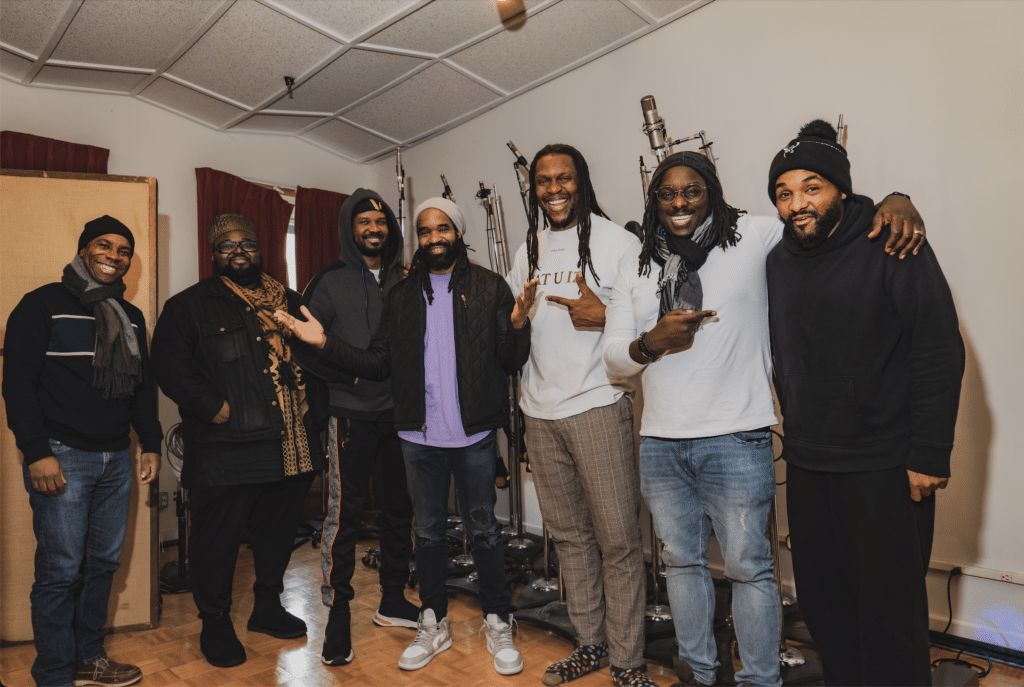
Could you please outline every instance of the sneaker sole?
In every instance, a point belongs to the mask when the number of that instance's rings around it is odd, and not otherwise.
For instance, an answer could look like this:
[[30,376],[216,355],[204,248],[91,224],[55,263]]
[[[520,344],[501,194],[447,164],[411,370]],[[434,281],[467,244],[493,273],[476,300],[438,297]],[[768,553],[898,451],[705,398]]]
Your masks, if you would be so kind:
[[414,629],[418,628],[417,619],[408,620],[404,618],[383,616],[377,611],[373,617],[373,623],[378,626],[383,627],[402,627]]
[[204,656],[209,664],[215,667],[224,668],[234,667],[243,663],[247,660],[246,655],[240,658],[227,660],[213,660]]
[[338,657],[329,660],[326,656],[321,656],[322,664],[333,666],[342,666],[351,663],[354,659],[354,650],[352,650],[348,656],[344,658]]
[[250,631],[269,635],[281,639],[292,639],[302,637],[307,634],[307,630],[303,629],[304,630],[288,633],[281,632],[270,628],[264,628],[254,624],[251,621],[247,623],[247,630]]
[[451,648],[452,644],[450,636],[436,651],[428,655],[422,663],[414,665],[403,665],[400,659],[398,666],[401,670],[412,671],[420,669],[429,664],[435,656],[442,652]]
[[517,667],[507,668],[500,668],[495,662],[495,669],[498,674],[505,676],[514,675],[522,672],[523,668],[523,664],[521,662]]
[[97,686],[108,687],[125,687],[137,683],[142,679],[143,675],[140,673],[138,676],[117,682],[106,681],[102,682],[86,679],[79,679],[73,680],[73,684],[77,687]]

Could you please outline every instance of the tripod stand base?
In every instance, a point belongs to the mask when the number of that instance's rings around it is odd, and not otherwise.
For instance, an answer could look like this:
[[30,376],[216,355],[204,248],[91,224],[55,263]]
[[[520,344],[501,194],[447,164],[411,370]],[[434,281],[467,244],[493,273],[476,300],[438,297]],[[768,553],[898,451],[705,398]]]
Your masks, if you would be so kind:
[[556,579],[549,579],[545,581],[554,585],[553,589],[536,588],[536,584],[544,579],[534,573],[530,573],[527,578],[527,584],[513,602],[511,606],[512,610],[517,613],[524,610],[546,605],[559,599],[559,592]]
[[[449,579],[445,586],[447,590],[463,593],[475,598],[479,599],[480,594],[479,587],[479,582],[475,573],[461,577]],[[506,586],[510,586],[514,583],[521,581],[522,577],[520,572],[505,572],[505,582]]]
[[181,576],[179,572],[179,566],[177,561],[172,561],[165,564],[161,570],[159,588],[162,593],[173,594],[187,593],[192,591],[190,579],[187,575]]
[[576,641],[577,634],[568,616],[567,607],[558,600],[554,600],[546,605],[515,612],[515,619],[520,622],[526,622],[559,635],[571,641]]

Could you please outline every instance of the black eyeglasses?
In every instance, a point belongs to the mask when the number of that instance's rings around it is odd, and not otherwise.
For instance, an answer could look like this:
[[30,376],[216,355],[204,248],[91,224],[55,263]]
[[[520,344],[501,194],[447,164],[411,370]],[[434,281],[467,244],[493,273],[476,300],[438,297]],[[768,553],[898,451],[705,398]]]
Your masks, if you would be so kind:
[[695,202],[701,199],[704,195],[707,188],[695,183],[689,185],[678,191],[670,186],[662,186],[657,189],[655,195],[660,203],[666,205],[673,203],[677,195],[682,195],[687,202]]
[[236,251],[239,246],[247,253],[253,253],[258,252],[258,243],[250,240],[243,241],[225,241],[217,245],[216,248],[217,252],[221,254],[230,254]]

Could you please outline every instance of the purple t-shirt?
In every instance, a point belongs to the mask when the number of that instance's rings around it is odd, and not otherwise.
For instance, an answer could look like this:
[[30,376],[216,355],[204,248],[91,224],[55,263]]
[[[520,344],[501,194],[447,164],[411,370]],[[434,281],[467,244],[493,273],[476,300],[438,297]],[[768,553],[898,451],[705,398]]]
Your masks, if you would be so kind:
[[489,433],[485,431],[470,436],[466,435],[462,423],[457,381],[454,337],[453,294],[448,289],[452,274],[442,275],[430,274],[434,302],[427,304],[427,312],[424,350],[426,431],[400,431],[398,436],[407,441],[423,445],[447,448],[455,448],[469,446],[483,439]]

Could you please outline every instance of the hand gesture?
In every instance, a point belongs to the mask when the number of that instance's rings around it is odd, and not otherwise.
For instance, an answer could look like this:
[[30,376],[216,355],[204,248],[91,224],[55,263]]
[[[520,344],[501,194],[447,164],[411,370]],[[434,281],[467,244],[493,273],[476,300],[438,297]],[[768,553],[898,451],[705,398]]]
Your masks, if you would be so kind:
[[160,456],[156,453],[143,453],[141,456],[141,463],[139,477],[139,485],[147,485],[154,481],[158,475],[160,464]]
[[275,311],[274,318],[289,332],[304,342],[311,344],[321,349],[325,346],[327,338],[322,325],[312,315],[306,306],[301,306],[301,312],[307,319],[303,321],[297,319],[285,312],[280,310]]
[[606,307],[586,283],[585,278],[582,272],[577,272],[576,283],[580,291],[580,297],[574,300],[556,296],[547,296],[546,300],[567,307],[574,327],[579,328],[595,327],[603,328],[605,324],[605,315]]
[[511,316],[512,324],[515,329],[521,329],[526,323],[530,311],[534,303],[537,289],[539,282],[539,278],[533,278],[525,284],[523,294],[515,296],[516,303]]
[[46,496],[56,496],[64,493],[67,481],[63,475],[61,467],[56,457],[50,456],[37,460],[29,465],[30,478],[34,490]]
[[224,424],[228,421],[230,414],[230,408],[228,402],[225,400],[217,414],[212,419],[213,424]]
[[702,325],[705,319],[717,315],[716,311],[706,310],[698,311],[678,309],[665,314],[652,330],[648,332],[645,338],[646,345],[657,355],[661,355],[666,351],[685,348],[692,344],[695,334]]
[[908,470],[911,497],[913,501],[918,502],[932,494],[935,490],[947,488],[949,478],[941,478],[923,474]]
[[881,202],[875,216],[872,229],[868,236],[869,240],[877,237],[887,224],[890,228],[890,234],[883,250],[890,255],[898,254],[901,260],[910,252],[916,255],[925,242],[926,233],[923,219],[909,199],[905,196],[889,195]]

